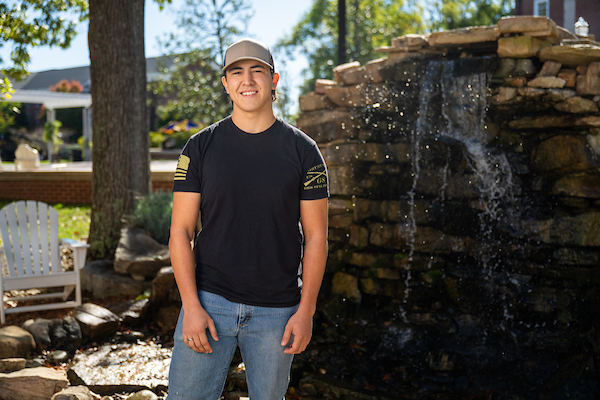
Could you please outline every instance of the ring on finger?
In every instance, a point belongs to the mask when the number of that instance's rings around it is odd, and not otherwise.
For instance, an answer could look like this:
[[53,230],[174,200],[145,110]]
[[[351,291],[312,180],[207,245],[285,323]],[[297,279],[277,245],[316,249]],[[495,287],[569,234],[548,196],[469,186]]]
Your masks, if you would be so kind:
[[187,341],[193,341],[193,338],[188,338]]

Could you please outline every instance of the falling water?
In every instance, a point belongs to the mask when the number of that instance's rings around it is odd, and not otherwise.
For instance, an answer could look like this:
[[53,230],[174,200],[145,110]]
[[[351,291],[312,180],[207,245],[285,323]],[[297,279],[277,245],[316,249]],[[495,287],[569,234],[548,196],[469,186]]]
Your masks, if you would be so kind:
[[[409,249],[409,266],[412,262],[416,246],[417,223],[415,216],[416,203],[418,194],[416,190],[422,167],[422,144],[424,137],[435,138],[447,137],[463,143],[473,175],[471,183],[476,190],[479,203],[479,234],[482,244],[476,255],[477,260],[480,264],[483,277],[492,291],[493,275],[504,272],[497,267],[501,262],[501,255],[504,245],[498,238],[495,228],[508,218],[514,218],[511,208],[506,206],[514,203],[517,189],[508,160],[503,153],[492,152],[487,146],[485,121],[489,88],[489,73],[487,69],[483,71],[470,71],[470,60],[454,60],[452,61],[430,61],[420,79],[419,106],[416,124],[411,136],[412,156],[411,161],[412,186],[408,194],[410,210],[406,225]],[[443,180],[439,196],[436,201],[443,205],[448,176],[447,165],[442,174]],[[410,291],[411,274],[408,266],[406,273],[405,303]],[[502,305],[505,320],[512,318],[506,305]],[[405,311],[401,311],[404,320],[406,320]]]

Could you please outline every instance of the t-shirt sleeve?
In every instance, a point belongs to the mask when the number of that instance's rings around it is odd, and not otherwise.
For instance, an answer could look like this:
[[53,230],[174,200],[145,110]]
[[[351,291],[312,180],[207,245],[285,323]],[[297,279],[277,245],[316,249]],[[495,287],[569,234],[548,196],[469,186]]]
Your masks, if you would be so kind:
[[179,157],[174,177],[173,191],[201,193],[200,165],[201,159],[200,152],[198,148],[198,136],[192,136],[185,145]]
[[329,189],[327,169],[323,157],[316,144],[311,145],[303,164],[304,178],[303,176],[300,198],[302,200],[315,200],[329,197]]

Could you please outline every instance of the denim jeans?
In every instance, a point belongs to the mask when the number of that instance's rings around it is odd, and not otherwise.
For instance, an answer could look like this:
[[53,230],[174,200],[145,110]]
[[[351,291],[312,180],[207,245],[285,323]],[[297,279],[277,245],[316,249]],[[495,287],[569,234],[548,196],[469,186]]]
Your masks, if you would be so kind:
[[204,291],[199,291],[200,302],[214,321],[219,341],[215,341],[207,334],[213,352],[209,354],[196,352],[187,346],[183,339],[182,328],[183,309],[181,310],[174,337],[175,341],[169,375],[169,389],[168,400],[218,400],[224,387],[228,370],[236,349],[238,345],[246,368],[246,376],[250,400],[283,400],[288,387],[290,371],[293,355],[285,354],[281,341],[288,320],[296,311],[298,307],[276,308],[252,306],[230,302],[221,296]]

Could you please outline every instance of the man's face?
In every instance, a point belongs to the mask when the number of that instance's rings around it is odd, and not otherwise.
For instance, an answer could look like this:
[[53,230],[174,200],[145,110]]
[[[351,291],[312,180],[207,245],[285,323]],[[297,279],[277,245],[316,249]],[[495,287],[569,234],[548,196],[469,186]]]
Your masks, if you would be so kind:
[[243,60],[233,64],[227,69],[222,81],[226,91],[229,95],[235,107],[247,112],[259,111],[267,107],[271,108],[272,102],[271,93],[276,87],[279,78],[278,74],[271,74],[269,67],[263,63],[253,60]]

